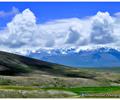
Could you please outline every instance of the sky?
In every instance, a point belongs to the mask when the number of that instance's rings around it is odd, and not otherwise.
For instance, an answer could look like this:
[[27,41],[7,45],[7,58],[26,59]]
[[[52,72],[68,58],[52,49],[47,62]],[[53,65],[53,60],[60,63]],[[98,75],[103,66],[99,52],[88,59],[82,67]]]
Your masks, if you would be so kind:
[[[78,2],[80,3],[76,2],[63,2],[65,3],[59,2],[28,2],[29,3],[25,2],[1,2],[0,5],[0,11],[3,11],[7,13],[7,12],[11,12],[13,7],[17,8],[21,13],[24,9],[28,8],[35,14],[38,19],[37,18],[38,22],[37,20],[38,23],[43,23],[47,21],[58,19],[70,18],[74,17],[83,18],[83,17],[95,15],[98,11],[102,11],[103,12],[107,11],[112,15],[117,12],[119,12],[120,8],[120,3],[116,2],[112,3],[114,2],[105,2],[107,3],[99,2],[101,3],[95,2]],[[14,14],[12,15],[11,13],[11,16],[5,16],[1,18],[0,16],[0,25],[1,27],[6,25],[7,22],[11,21],[12,17],[13,19]]]
[[23,2],[24,3],[14,2],[0,2],[0,50],[6,51],[8,52],[17,53],[25,55],[29,53],[30,52],[34,52],[39,51],[42,49],[49,51],[52,49],[64,49],[66,50],[70,48],[75,48],[77,53],[80,49],[91,49],[106,46],[104,47],[116,48],[120,50],[120,3],[116,2],[108,2],[104,3],[100,2],[67,2],[39,2],[34,3],[34,2],[29,3]]

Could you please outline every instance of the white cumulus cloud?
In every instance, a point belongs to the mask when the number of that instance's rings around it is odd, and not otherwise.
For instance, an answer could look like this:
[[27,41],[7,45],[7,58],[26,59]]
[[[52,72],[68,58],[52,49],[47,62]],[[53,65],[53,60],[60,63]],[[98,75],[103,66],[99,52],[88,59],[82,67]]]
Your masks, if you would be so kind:
[[[79,48],[79,49],[85,47],[96,46],[98,47],[102,45],[104,46],[115,47],[120,48],[119,44],[120,42],[120,18],[115,16],[109,16],[111,15],[107,12],[99,12],[95,15],[85,18],[81,19],[77,18],[72,18],[55,20],[50,22],[47,22],[43,24],[37,24],[35,15],[34,14],[30,9],[25,9],[23,12],[19,13],[13,18],[11,22],[7,23],[7,27],[3,30],[0,31],[0,50],[16,53],[24,54],[41,49],[46,49],[44,48],[51,49],[58,49],[63,48],[68,49],[72,47]],[[118,12],[117,16],[120,13]]]
[[98,11],[97,15],[95,15],[92,19],[92,27],[91,32],[92,30],[91,35],[91,42],[95,44],[101,44],[112,43],[114,40],[112,33],[113,34],[114,21],[112,17],[110,16],[108,12],[103,13],[99,12]]

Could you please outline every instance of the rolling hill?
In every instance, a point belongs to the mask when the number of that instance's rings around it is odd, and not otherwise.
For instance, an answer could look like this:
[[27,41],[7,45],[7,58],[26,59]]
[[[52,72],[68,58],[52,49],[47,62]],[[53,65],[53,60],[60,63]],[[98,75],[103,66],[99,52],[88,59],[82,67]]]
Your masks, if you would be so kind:
[[77,68],[74,68],[70,67],[57,64],[47,62],[31,58],[30,58],[23,56],[10,53],[4,52],[1,51],[0,54],[0,75],[13,75],[13,76],[17,75],[21,75],[36,72],[36,71],[40,73],[38,74],[53,75],[58,76],[75,77],[91,78],[95,77],[95,74],[90,72],[85,72]]
[[[18,76],[25,77],[39,77],[41,81],[42,79],[43,81],[45,80],[44,76],[47,76],[49,81],[52,77],[56,77],[56,79],[60,79],[59,78],[63,80],[65,77],[65,79],[70,81],[71,80],[76,80],[75,86],[79,85],[84,86],[92,86],[90,85],[96,86],[96,84],[99,85],[113,85],[113,83],[120,84],[119,78],[120,74],[119,73],[120,69],[118,67],[110,68],[98,68],[100,69],[94,68],[77,68],[65,66],[57,64],[47,62],[30,58],[23,56],[18,55],[10,53],[0,51],[0,75],[5,76],[10,76],[14,77]],[[64,80],[62,84],[63,84],[65,80]],[[84,81],[81,83],[79,82]],[[73,84],[74,83],[70,84],[73,85]],[[68,84],[70,83],[65,83]],[[87,82],[88,80],[88,84]]]

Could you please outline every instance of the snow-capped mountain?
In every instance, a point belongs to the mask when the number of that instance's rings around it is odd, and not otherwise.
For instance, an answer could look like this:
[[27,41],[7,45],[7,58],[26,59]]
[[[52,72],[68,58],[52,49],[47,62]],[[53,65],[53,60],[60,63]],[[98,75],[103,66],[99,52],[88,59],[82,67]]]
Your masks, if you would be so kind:
[[91,49],[85,50],[81,50],[77,51],[77,50],[73,48],[65,50],[63,49],[56,49],[47,51],[45,50],[40,50],[35,52],[31,52],[28,56],[34,58],[35,58],[46,61],[60,64],[74,67],[119,67],[120,65],[120,51],[116,49],[112,48],[106,48],[102,47],[102,48]]

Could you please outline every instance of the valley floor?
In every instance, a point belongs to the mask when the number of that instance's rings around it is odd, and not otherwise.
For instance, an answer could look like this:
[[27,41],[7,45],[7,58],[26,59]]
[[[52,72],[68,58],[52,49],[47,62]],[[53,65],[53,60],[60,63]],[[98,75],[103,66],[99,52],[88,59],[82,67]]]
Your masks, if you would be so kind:
[[22,86],[0,86],[0,98],[120,98],[120,86],[106,87],[84,87],[68,88],[45,88],[31,87],[33,86],[29,87],[25,86],[26,87]]
[[[95,79],[83,78],[77,78],[58,76],[57,77],[50,75],[36,75],[32,74],[32,76],[28,75],[29,76],[0,76],[0,98],[102,98],[120,98],[120,84],[119,80],[115,80],[116,79],[119,77],[115,78],[115,76],[110,78],[111,80],[107,81],[101,78],[97,78],[100,80]],[[113,78],[114,80],[112,80]]]

